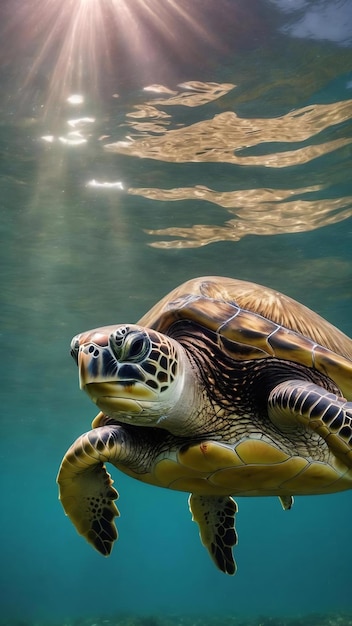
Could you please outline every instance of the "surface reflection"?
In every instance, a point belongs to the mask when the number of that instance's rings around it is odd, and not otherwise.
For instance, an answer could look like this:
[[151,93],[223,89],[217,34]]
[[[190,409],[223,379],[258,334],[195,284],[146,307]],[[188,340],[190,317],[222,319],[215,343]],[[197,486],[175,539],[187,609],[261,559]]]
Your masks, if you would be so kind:
[[[247,168],[277,169],[286,170],[321,159],[334,152],[346,149],[350,155],[352,139],[345,124],[352,121],[352,100],[323,104],[313,104],[290,111],[280,116],[261,118],[245,118],[230,109],[191,124],[179,123],[177,115],[182,106],[201,106],[219,101],[236,87],[232,84],[223,84],[192,82],[180,86],[180,91],[171,93],[166,89],[158,88],[164,95],[139,105],[126,115],[126,123],[131,133],[123,139],[105,146],[106,152],[171,163],[213,163],[230,164]],[[222,240],[236,241],[248,234],[267,235],[308,231],[344,220],[352,215],[352,196],[348,195],[333,199],[325,184],[298,187],[295,180],[292,188],[281,188],[286,179],[277,178],[277,188],[245,186],[242,181],[247,180],[242,170],[241,181],[236,180],[236,189],[229,191],[216,190],[204,185],[184,186],[168,188],[130,187],[128,193],[156,201],[185,201],[210,202],[223,208],[236,217],[221,225],[210,225],[199,223],[190,227],[171,227],[146,230],[150,236],[178,237],[170,241],[153,241],[150,245],[163,248],[182,247],[196,247]],[[249,182],[252,186],[255,179],[253,170]],[[170,109],[177,104],[178,109]]]
[[242,198],[242,209],[234,209],[230,212],[236,213],[237,219],[228,220],[223,226],[196,225],[189,228],[172,228],[148,230],[149,235],[179,237],[175,240],[150,243],[152,247],[167,248],[188,248],[197,247],[220,241],[237,241],[246,235],[269,235],[304,232],[339,222],[352,216],[352,196],[331,200],[296,200],[292,199],[288,202],[271,203],[261,199],[261,192],[265,198],[266,191],[275,195],[274,190],[256,190],[256,207],[246,209],[246,194],[232,194]]
[[[352,119],[352,100],[323,105],[311,105],[274,118],[242,118],[233,111],[225,111],[205,120],[180,128],[167,130],[159,137],[145,133],[145,124],[133,121],[133,129],[141,132],[140,136],[136,135],[128,141],[119,141],[105,146],[105,150],[126,155],[172,162],[218,162],[245,165],[263,165],[269,167],[284,167],[304,163],[339,147],[352,143],[352,137],[320,142],[316,144],[285,150],[285,143],[289,144],[310,141],[313,137],[337,124]],[[199,105],[204,104],[204,93],[192,93],[192,106],[196,106],[197,100]],[[187,102],[188,93],[183,100],[179,95],[177,104]],[[257,155],[253,149],[249,154],[243,150],[259,147]],[[273,144],[278,144],[278,150],[273,149]]]

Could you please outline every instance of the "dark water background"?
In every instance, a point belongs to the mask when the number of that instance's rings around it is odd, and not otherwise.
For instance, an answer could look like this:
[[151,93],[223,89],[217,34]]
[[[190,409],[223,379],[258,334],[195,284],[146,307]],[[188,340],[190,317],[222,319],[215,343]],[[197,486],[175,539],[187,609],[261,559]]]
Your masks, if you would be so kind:
[[[88,429],[97,410],[79,390],[76,369],[68,351],[70,338],[79,331],[102,325],[137,320],[159,298],[187,278],[209,274],[227,275],[266,284],[301,300],[351,336],[352,258],[352,5],[351,1],[267,0],[60,0],[14,0],[1,3],[0,137],[1,171],[1,464],[0,603],[3,623],[71,624],[75,619],[97,624],[107,615],[132,622],[132,617],[200,616],[224,622],[225,616],[255,624],[274,623],[275,617],[333,613],[332,623],[348,624],[340,615],[352,611],[351,578],[351,494],[297,498],[293,510],[284,513],[276,499],[239,499],[237,563],[239,569],[234,579],[216,571],[200,541],[187,506],[187,496],[143,485],[112,471],[120,496],[119,540],[109,560],[95,553],[67,521],[57,497],[56,476],[63,453],[77,436]],[[81,103],[73,103],[71,95],[81,95]]]

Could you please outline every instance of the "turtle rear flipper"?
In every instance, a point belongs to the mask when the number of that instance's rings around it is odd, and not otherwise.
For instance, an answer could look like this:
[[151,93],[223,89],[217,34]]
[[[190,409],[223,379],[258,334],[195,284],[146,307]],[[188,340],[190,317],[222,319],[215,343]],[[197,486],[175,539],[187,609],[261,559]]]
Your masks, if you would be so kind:
[[111,428],[103,427],[86,433],[77,439],[67,452],[62,462],[57,479],[59,486],[59,497],[66,514],[75,526],[79,534],[83,535],[91,545],[106,557],[110,554],[114,541],[119,537],[113,519],[120,514],[114,502],[118,497],[118,493],[112,486],[112,480],[103,463],[111,458]]
[[352,402],[348,402],[344,399],[311,382],[299,380],[290,380],[279,384],[272,390],[268,400],[268,411],[270,419],[281,431],[288,433],[301,424],[315,431],[327,442],[329,447],[334,453],[347,467],[352,468]]
[[232,550],[233,546],[237,545],[237,534],[234,527],[235,519],[235,515],[238,509],[236,502],[229,496],[221,497],[215,496],[203,496],[191,494],[189,498],[189,505],[192,515],[192,519],[198,523],[200,532],[200,537],[203,544],[208,550],[213,561],[218,568],[225,573],[232,575],[236,572],[236,564],[234,559]]
[[285,510],[290,510],[292,507],[294,503],[294,497],[289,495],[287,496],[283,495],[285,496],[279,496],[279,500],[284,511]]

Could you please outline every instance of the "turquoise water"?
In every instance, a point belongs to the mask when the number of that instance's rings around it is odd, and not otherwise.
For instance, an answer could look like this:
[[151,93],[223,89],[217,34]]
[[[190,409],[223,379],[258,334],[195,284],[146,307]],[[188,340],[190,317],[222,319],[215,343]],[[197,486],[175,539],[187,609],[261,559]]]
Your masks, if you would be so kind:
[[139,623],[160,624],[349,624],[352,607],[350,584],[352,549],[350,540],[351,494],[297,498],[293,509],[284,513],[276,499],[239,498],[237,572],[233,579],[216,571],[200,542],[187,505],[187,495],[143,485],[111,469],[120,497],[119,539],[109,560],[99,556],[75,531],[58,502],[56,474],[64,452],[76,437],[88,429],[97,409],[79,389],[76,367],[69,355],[70,338],[78,332],[101,325],[138,320],[162,295],[189,278],[208,274],[231,276],[269,285],[305,303],[352,337],[352,196],[351,173],[352,139],[352,3],[348,1],[216,0],[167,2],[159,0],[79,0],[8,2],[1,6],[1,208],[1,338],[2,342],[1,551],[1,617],[4,624]]

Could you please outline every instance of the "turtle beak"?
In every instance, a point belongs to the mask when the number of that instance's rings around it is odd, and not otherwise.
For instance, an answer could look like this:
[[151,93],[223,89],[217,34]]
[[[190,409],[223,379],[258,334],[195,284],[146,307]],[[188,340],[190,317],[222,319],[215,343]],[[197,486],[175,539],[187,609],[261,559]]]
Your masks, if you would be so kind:
[[144,384],[144,380],[139,371],[133,364],[125,364],[118,369],[116,362],[111,356],[109,351],[102,351],[98,357],[94,358],[90,352],[85,349],[88,346],[85,345],[80,347],[77,358],[79,373],[79,381],[80,389],[85,391],[95,403],[99,403],[99,398],[134,398],[135,400],[156,401],[158,396],[156,392]]
[[109,336],[111,331],[111,327],[104,327],[100,329],[95,329],[76,335],[71,342],[71,355],[75,361],[79,369],[80,388],[84,389],[87,383],[94,381],[98,382],[99,378],[102,374],[102,368],[114,369],[112,363],[113,359],[105,358],[104,354],[109,344]]
[[84,390],[87,384],[89,384],[90,380],[90,376],[88,376],[88,362],[87,355],[84,354],[82,350],[79,350],[79,352],[77,358],[77,363],[79,371],[79,386],[81,390]]

